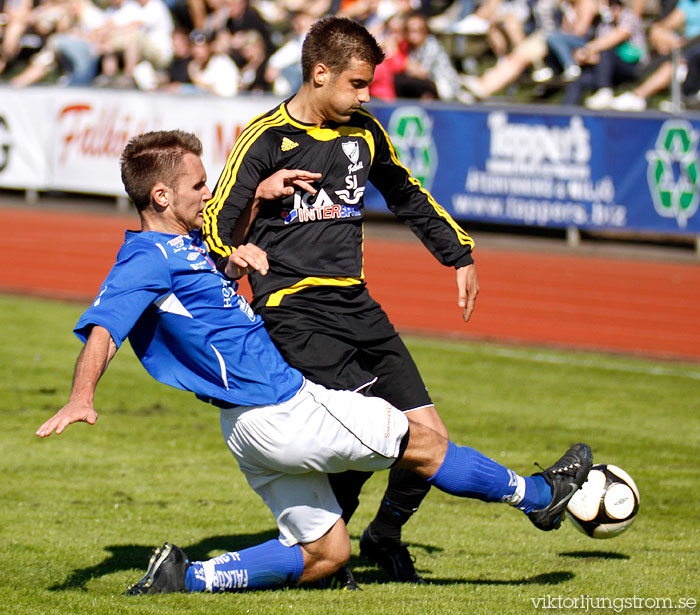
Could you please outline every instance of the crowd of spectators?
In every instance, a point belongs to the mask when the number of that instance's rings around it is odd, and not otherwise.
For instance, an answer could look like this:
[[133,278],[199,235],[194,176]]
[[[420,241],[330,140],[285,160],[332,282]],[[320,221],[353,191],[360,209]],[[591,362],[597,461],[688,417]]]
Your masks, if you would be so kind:
[[47,82],[61,85],[127,88],[184,92],[208,92],[228,97],[242,93],[271,92],[284,97],[294,92],[301,82],[300,56],[302,39],[313,21],[326,14],[340,14],[363,22],[382,44],[388,58],[377,69],[370,93],[378,99],[414,98],[466,104],[495,97],[524,102],[545,101],[599,109],[642,110],[668,93],[672,80],[679,79],[686,106],[700,106],[700,0],[370,0],[0,0],[0,81],[18,87]]

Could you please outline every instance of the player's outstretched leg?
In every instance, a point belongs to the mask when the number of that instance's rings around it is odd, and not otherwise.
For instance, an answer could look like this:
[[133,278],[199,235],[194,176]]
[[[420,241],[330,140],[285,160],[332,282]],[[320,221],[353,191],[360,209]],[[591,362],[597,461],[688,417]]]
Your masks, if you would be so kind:
[[459,447],[449,441],[444,458],[439,468],[427,481],[443,491],[454,495],[479,499],[490,502],[505,502],[525,512],[536,527],[545,531],[556,529],[560,526],[568,502],[585,481],[592,466],[592,452],[588,445],[580,443],[574,445],[556,462],[544,471],[528,477],[520,476],[470,447]]
[[181,548],[166,542],[161,548],[156,549],[150,560],[146,574],[135,584],[127,590],[127,594],[132,595],[164,593],[209,591],[215,592],[270,588],[298,581],[304,570],[303,554],[298,544],[287,548],[277,540],[272,540],[237,552],[227,553],[210,560],[190,562]]

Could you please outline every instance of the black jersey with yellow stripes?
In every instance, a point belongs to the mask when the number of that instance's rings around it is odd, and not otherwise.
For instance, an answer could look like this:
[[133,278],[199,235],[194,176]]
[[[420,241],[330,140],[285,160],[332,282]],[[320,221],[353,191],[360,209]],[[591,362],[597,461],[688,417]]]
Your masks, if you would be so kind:
[[407,224],[442,264],[457,267],[470,263],[473,241],[467,234],[400,163],[388,136],[378,121],[364,109],[357,111],[346,124],[312,125],[302,123],[289,116],[285,102],[250,122],[236,141],[205,211],[203,232],[210,251],[220,259],[232,254],[231,234],[238,219],[252,200],[258,183],[280,169],[300,169],[323,174],[316,184],[317,192],[314,196],[299,188],[289,197],[263,202],[247,239],[267,252],[270,268],[266,276],[250,275],[256,304],[278,305],[311,292],[333,297],[334,290],[345,297],[353,287],[363,286],[363,196],[369,180],[384,197],[389,209]]

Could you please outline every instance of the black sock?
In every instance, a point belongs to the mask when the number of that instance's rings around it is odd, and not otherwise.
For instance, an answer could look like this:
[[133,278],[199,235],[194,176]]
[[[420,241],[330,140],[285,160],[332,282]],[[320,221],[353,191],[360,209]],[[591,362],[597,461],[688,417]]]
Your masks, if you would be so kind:
[[370,524],[370,529],[375,538],[383,537],[397,540],[401,540],[401,528],[411,517],[418,508],[430,489],[430,484],[416,474],[408,470],[393,468],[390,472],[389,484],[375,518]]

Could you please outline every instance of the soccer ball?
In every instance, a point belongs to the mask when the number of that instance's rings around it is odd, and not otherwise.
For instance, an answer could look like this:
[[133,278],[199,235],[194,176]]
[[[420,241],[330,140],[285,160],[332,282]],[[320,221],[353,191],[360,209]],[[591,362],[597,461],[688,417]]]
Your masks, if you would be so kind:
[[574,495],[568,503],[567,510],[569,517],[577,529],[593,538],[611,538],[623,532],[631,526],[638,512],[640,497],[638,489],[633,479],[623,470],[615,465],[600,464],[593,466],[584,484]]

